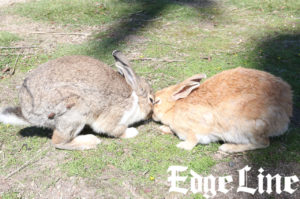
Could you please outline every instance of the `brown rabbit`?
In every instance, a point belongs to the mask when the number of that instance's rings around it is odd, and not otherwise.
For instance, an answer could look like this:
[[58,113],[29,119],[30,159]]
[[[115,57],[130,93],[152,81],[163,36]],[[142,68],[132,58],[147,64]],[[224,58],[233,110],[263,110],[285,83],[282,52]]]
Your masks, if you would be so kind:
[[165,126],[161,126],[161,130],[166,133],[175,132],[179,138],[185,141],[179,143],[177,147],[190,150],[199,143],[204,144],[221,140],[228,143],[221,145],[219,149],[225,152],[239,152],[267,147],[269,144],[269,137],[281,135],[288,129],[289,119],[292,115],[292,92],[290,86],[281,79],[266,72],[252,69],[240,68],[228,70],[220,73],[208,79],[203,84],[199,84],[201,80],[206,77],[204,74],[198,74],[176,85],[171,86],[161,90],[155,94],[155,101],[153,109],[153,120],[162,122]]
[[87,135],[78,135],[85,125],[90,125],[95,132],[100,133],[105,133],[111,136],[118,137],[128,138],[136,136],[139,132],[134,128],[128,128],[129,125],[149,117],[152,109],[153,98],[151,94],[151,88],[145,80],[137,76],[129,65],[127,60],[119,51],[114,51],[113,53],[119,73],[115,71],[104,63],[90,57],[84,56],[68,56],[56,59],[43,64],[31,72],[24,81],[19,93],[20,107],[5,108],[0,111],[0,121],[6,123],[46,127],[54,129],[52,141],[56,148],[74,150],[80,150],[96,148],[100,141],[97,137],[91,134]]

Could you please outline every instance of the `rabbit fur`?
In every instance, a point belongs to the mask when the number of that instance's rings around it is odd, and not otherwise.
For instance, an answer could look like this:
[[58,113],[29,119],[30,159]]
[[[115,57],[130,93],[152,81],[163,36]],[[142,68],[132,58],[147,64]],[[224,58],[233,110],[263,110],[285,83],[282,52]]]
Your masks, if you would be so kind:
[[102,62],[93,58],[86,56],[67,56],[56,59],[43,64],[34,70],[27,76],[22,85],[19,93],[20,107],[10,107],[2,109],[0,113],[0,121],[7,123],[45,127],[54,129],[52,138],[52,142],[56,148],[71,150],[76,150],[93,149],[100,143],[100,139],[93,135],[78,135],[85,125],[89,125],[96,133],[105,133],[110,136],[128,138],[136,136],[139,132],[134,128],[128,128],[128,126],[134,123],[148,118],[151,114],[152,104],[149,99],[153,100],[151,88],[145,79],[138,77],[130,66],[128,60],[118,51],[114,51],[113,53],[119,73]]
[[155,93],[155,99],[152,116],[155,121],[159,121],[165,125],[160,128],[165,133],[170,133],[175,132],[180,139],[185,140],[177,145],[177,147],[190,150],[199,143],[203,144],[207,144],[211,142],[220,141],[228,142],[220,146],[220,150],[231,153],[267,147],[269,144],[269,137],[281,135],[287,130],[292,114],[292,92],[290,86],[281,79],[266,72],[253,69],[239,68],[224,71],[206,80],[204,83],[200,84],[201,80],[206,77],[204,74],[198,74],[178,84],[170,86]]

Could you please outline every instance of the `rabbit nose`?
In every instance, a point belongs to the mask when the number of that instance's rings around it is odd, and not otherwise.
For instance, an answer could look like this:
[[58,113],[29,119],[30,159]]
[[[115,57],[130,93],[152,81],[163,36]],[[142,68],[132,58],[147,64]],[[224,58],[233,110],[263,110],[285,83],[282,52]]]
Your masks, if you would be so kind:
[[159,121],[155,114],[153,112],[152,117],[152,119],[157,122],[158,121]]
[[150,119],[153,113],[152,109],[147,116],[147,119]]

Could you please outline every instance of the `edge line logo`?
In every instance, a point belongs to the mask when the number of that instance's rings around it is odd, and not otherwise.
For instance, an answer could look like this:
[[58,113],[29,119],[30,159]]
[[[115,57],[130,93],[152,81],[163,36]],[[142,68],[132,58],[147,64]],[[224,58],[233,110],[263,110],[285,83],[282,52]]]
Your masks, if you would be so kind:
[[[278,194],[282,193],[282,191],[292,194],[298,189],[292,189],[292,185],[300,181],[296,175],[284,177],[284,178],[278,174],[271,176],[269,173],[265,176],[262,174],[265,170],[261,167],[258,171],[259,173],[257,177],[258,181],[258,188],[251,188],[247,186],[247,173],[252,169],[247,164],[245,167],[238,171],[238,178],[239,184],[236,192],[245,192],[253,195],[257,192],[261,194],[265,193],[270,194],[274,191],[273,186],[272,180],[275,180],[275,192]],[[194,171],[190,170],[191,177],[190,184],[190,189],[193,194],[202,193],[205,198],[209,198],[215,196],[217,193],[217,191],[221,192],[225,194],[232,190],[233,186],[228,185],[234,181],[232,176],[215,177],[211,175],[205,177],[201,176]],[[169,173],[170,171],[171,175],[168,177],[168,182],[171,182],[171,186],[168,192],[177,192],[185,194],[187,193],[189,189],[179,187],[178,182],[185,182],[188,177],[186,176],[180,176],[179,173],[186,171],[189,167],[179,166],[170,166],[167,171]],[[216,182],[218,179],[218,189],[216,192]],[[283,191],[281,187],[282,177],[283,179]],[[264,179],[266,179],[266,183],[265,185]],[[264,188],[266,184],[266,190]],[[226,186],[230,188],[225,188]]]

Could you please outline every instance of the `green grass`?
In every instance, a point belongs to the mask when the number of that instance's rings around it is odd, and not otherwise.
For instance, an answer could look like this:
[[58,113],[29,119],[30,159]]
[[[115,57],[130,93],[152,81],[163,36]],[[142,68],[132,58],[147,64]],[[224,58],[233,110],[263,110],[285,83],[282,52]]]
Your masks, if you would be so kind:
[[[50,59],[51,59],[51,56],[45,54],[41,54],[27,55],[26,57],[21,53],[23,52],[17,52],[14,50],[3,50],[4,54],[7,54],[4,56],[0,56],[0,70],[7,67],[12,68],[14,67],[17,59],[18,58],[18,62],[17,62],[16,66],[16,70],[17,70],[24,73],[25,72],[29,71],[29,70],[34,68],[38,65],[45,62]],[[5,82],[10,81],[9,79],[5,79],[1,81],[3,82],[1,83],[7,83]],[[19,59],[18,56],[18,54],[20,54],[19,57]],[[0,74],[1,76],[1,72]]]
[[[0,46],[6,47],[10,45],[12,42],[17,41],[20,39],[17,35],[4,31],[0,31]],[[0,70],[6,66],[7,66],[11,63],[12,63],[15,58],[15,56],[0,56]],[[13,51],[12,50],[1,50],[0,52],[6,51],[4,52],[8,53]]]
[[[210,156],[217,151],[219,144],[204,145],[198,146],[194,151],[186,151],[178,149],[175,145],[179,142],[177,137],[169,135],[161,135],[157,133],[153,133],[153,128],[146,127],[140,127],[140,134],[134,139],[123,140],[107,138],[101,138],[103,142],[96,150],[79,152],[77,151],[68,152],[69,157],[67,162],[59,166],[70,176],[77,176],[87,178],[91,180],[101,179],[102,176],[109,176],[109,180],[112,184],[121,183],[121,181],[131,179],[134,175],[134,180],[130,181],[134,186],[141,187],[151,187],[156,186],[161,183],[166,182],[168,168],[172,165],[184,165],[189,167],[188,171],[181,174],[189,177],[181,186],[189,187],[190,177],[189,173],[190,169],[192,169],[199,174],[208,175],[211,168],[219,162]],[[141,192],[141,194],[150,197],[153,192],[148,194]],[[125,176],[119,180],[121,174]],[[110,168],[117,168],[115,169],[108,169]],[[159,195],[162,193],[156,193]]]
[[[35,20],[49,21],[64,24],[70,24],[99,25],[121,18],[125,18],[135,14],[142,16],[142,10],[149,16],[167,14],[165,19],[177,19],[184,20],[187,18],[191,18],[195,20],[199,18],[205,19],[209,18],[211,14],[219,14],[221,11],[216,7],[216,3],[212,1],[202,3],[201,1],[194,1],[194,4],[197,5],[197,9],[191,9],[185,6],[182,10],[181,4],[175,1],[169,0],[157,0],[153,1],[145,0],[43,0],[39,1],[34,1],[26,3],[17,4],[13,9],[8,9],[8,12],[12,13],[16,13],[20,15],[33,18]],[[189,4],[189,1],[182,1],[182,4]]]
[[[14,65],[18,56],[19,53],[20,55],[18,61],[17,68],[15,69],[22,71],[22,72],[26,72],[34,67],[39,64],[48,60],[49,56],[44,54],[32,55],[27,55],[25,60],[22,51],[18,51],[15,49],[0,49],[0,70],[6,67],[10,67],[10,68],[14,67]],[[5,47],[11,47],[13,43],[14,42],[22,40],[23,39],[19,36],[5,31],[0,31],[0,46]]]
[[19,193],[15,192],[8,192],[10,193],[5,193],[1,195],[1,198],[4,199],[17,199],[22,198]]
[[0,31],[0,46],[7,46],[11,44],[12,42],[20,40],[20,39],[17,35],[4,31]]
[[19,167],[35,155],[38,150],[49,140],[44,137],[24,137],[20,134],[16,133],[22,130],[18,127],[12,127],[14,126],[0,124],[0,130],[1,134],[0,139],[2,150],[5,154],[5,158],[2,158],[0,162],[1,164],[0,171],[0,175],[4,176],[11,172],[15,169]]
[[115,19],[123,14],[128,13],[132,10],[132,5],[128,5],[127,3],[121,1],[111,0],[112,1],[104,0],[42,0],[40,1],[34,1],[27,3],[19,4],[14,7],[14,12],[15,12],[23,16],[30,17],[36,20],[50,21],[65,24],[75,24],[96,25],[100,25],[106,22],[112,21],[112,18]]
[[296,14],[299,14],[299,9],[300,5],[299,1],[289,0],[268,0],[264,1],[256,0],[249,1],[251,0],[229,0],[230,4],[234,4],[236,6],[240,8],[245,9],[257,10],[265,12],[272,12],[276,11],[285,12],[292,12]]
[[[205,146],[200,146],[191,152],[178,149],[175,145],[179,141],[175,136],[165,135],[150,134],[143,129],[140,135],[136,139],[126,140],[122,140],[107,138],[102,138],[105,140],[105,144],[101,145],[96,151],[80,152],[70,152],[71,160],[65,164],[62,165],[63,169],[70,175],[74,175],[91,178],[99,175],[101,177],[103,168],[108,165],[112,165],[124,171],[134,173],[139,179],[140,174],[147,171],[147,175],[155,177],[155,178],[164,176],[169,166],[179,164],[185,164],[198,173],[207,174],[212,166],[214,166],[217,162],[208,155],[217,150],[218,144],[213,144]],[[199,156],[199,152],[204,155]]]
[[271,144],[268,148],[249,152],[248,156],[251,162],[256,165],[261,167],[264,166],[271,166],[276,167],[280,166],[283,162],[294,162],[299,164],[300,162],[300,156],[299,152],[300,148],[300,140],[299,127],[297,128],[293,128],[293,127],[289,129],[289,130],[285,135],[278,137],[274,138],[271,140]]

